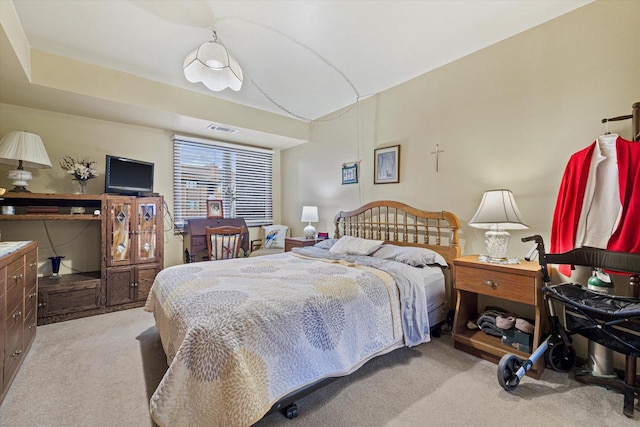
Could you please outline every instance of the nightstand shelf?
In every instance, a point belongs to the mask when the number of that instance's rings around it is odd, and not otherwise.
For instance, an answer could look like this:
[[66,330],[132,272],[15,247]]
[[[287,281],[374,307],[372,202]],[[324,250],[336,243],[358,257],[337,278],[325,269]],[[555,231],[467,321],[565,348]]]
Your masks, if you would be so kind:
[[[454,259],[454,274],[457,300],[453,331],[454,347],[486,360],[498,363],[504,354],[512,353],[523,359],[527,359],[531,355],[503,344],[500,338],[489,335],[482,331],[467,328],[467,322],[476,320],[479,314],[478,305],[478,295],[483,295],[533,307],[535,327],[533,339],[533,352],[548,329],[541,289],[542,283],[539,264],[532,262],[523,261],[519,264],[502,265],[483,262],[479,261],[476,255]],[[544,369],[544,358],[540,358],[527,374],[538,379]]]

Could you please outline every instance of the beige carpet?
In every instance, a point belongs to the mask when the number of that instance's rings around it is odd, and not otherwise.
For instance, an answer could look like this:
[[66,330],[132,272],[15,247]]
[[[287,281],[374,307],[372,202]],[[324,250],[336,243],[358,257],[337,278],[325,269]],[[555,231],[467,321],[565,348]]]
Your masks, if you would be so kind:
[[[527,378],[513,393],[506,393],[497,383],[495,365],[453,349],[451,337],[444,337],[411,349],[401,349],[372,361],[350,377],[335,382],[298,402],[300,417],[289,421],[276,412],[259,421],[258,426],[496,426],[507,425],[530,426],[638,426],[640,407],[634,421],[622,415],[622,395],[596,386],[584,386],[561,374],[546,370],[540,381]],[[141,308],[38,327],[36,340],[8,394],[0,407],[0,427],[58,426],[153,426],[148,413],[148,401],[166,369],[166,362],[152,316]]]

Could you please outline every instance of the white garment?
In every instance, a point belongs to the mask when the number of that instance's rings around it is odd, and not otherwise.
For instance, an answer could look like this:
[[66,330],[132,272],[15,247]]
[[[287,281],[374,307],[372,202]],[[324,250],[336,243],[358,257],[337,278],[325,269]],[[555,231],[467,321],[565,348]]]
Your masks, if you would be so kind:
[[621,217],[622,209],[619,192],[618,169],[615,141],[619,135],[611,134],[599,137],[591,161],[580,218],[577,226],[575,247],[587,246],[606,249],[608,241],[615,230]]

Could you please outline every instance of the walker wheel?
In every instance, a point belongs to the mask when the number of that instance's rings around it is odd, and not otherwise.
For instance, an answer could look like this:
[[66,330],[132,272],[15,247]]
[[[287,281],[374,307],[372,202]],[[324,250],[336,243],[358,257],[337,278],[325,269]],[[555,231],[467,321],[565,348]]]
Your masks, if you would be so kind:
[[297,417],[298,415],[298,409],[296,403],[293,403],[281,409],[281,413],[288,419],[293,419]]
[[559,343],[550,347],[545,354],[545,358],[548,365],[555,371],[565,373],[571,371],[575,366],[577,358],[575,351],[571,345],[566,345],[562,343]]
[[523,363],[521,359],[512,354],[505,354],[501,359],[498,365],[498,369],[497,374],[500,385],[507,391],[511,391],[519,385],[520,378],[516,374],[516,373]]

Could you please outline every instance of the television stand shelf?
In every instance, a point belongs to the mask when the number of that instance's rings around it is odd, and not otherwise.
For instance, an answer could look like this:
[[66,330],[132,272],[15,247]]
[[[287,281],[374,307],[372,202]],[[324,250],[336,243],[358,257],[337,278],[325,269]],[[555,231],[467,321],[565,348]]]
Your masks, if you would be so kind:
[[[13,206],[15,210],[15,214],[11,215],[0,215],[0,220],[5,221],[48,220],[101,220],[101,215],[93,215],[93,211],[101,209],[102,199],[102,195],[65,194],[37,193],[12,193],[10,192],[0,197],[0,205],[5,206]],[[86,214],[71,214],[71,207],[81,207],[85,209]],[[49,211],[45,211],[48,207]]]
[[[0,197],[0,206],[14,206],[15,215],[0,215],[0,221],[98,221],[102,236],[95,244],[100,246],[98,265],[100,271],[68,274],[63,274],[58,277],[39,277],[37,323],[40,325],[142,306],[156,274],[163,268],[163,196],[149,197],[124,196],[109,194],[95,195],[73,194],[9,193]],[[71,208],[84,208],[85,213],[71,213]],[[46,258],[39,261],[39,265],[48,264]],[[47,241],[43,235],[41,241]]]

